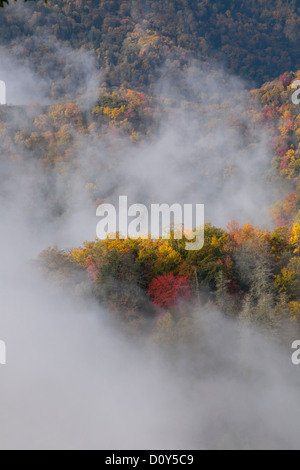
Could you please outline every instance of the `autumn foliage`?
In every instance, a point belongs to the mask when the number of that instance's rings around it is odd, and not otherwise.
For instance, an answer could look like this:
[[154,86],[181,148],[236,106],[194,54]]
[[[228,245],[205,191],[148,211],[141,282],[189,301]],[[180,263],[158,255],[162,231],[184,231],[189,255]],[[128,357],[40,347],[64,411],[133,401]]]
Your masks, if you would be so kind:
[[[242,226],[237,222],[229,222],[227,229],[205,224],[205,244],[201,250],[193,252],[186,251],[183,240],[166,239],[160,240],[99,240],[88,242],[68,252],[47,251],[41,256],[52,277],[57,275],[60,280],[70,275],[72,279],[79,279],[79,292],[84,286],[83,277],[95,298],[125,319],[155,317],[158,307],[169,311],[179,307],[183,300],[208,298],[212,301],[218,299],[218,308],[235,315],[248,305],[248,311],[256,311],[259,318],[263,318],[263,300],[275,313],[283,301],[292,319],[300,318],[300,234],[300,127],[299,108],[291,103],[292,81],[300,78],[299,72],[287,74],[253,92],[253,105],[249,113],[252,119],[251,126],[265,126],[273,143],[272,174],[289,189],[272,208],[275,230],[269,232],[248,223]],[[68,178],[85,173],[84,165],[92,164],[93,174],[85,179],[81,189],[95,206],[108,200],[109,194],[101,188],[100,176],[112,170],[112,162],[93,158],[87,152],[83,163],[76,157],[83,152],[82,143],[87,139],[97,147],[100,141],[113,154],[122,156],[121,142],[131,141],[132,148],[142,147],[157,134],[161,120],[171,118],[175,108],[182,106],[178,101],[173,109],[167,99],[154,97],[139,91],[121,87],[112,92],[108,87],[103,89],[96,103],[88,110],[78,103],[69,101],[50,106],[20,107],[2,107],[0,111],[0,137],[2,144],[2,158],[13,163],[21,154],[37,162],[46,174],[57,174],[60,191],[58,195],[52,190],[45,188],[45,211],[49,208],[54,215],[63,216],[63,208],[68,200]],[[141,41],[137,30],[138,43],[144,49],[155,47],[156,38],[149,33],[149,45]],[[247,131],[234,116],[230,121],[233,128],[244,135]],[[201,112],[201,104],[189,102],[183,106],[197,114]],[[7,124],[14,113],[19,113],[18,127]],[[19,121],[27,124],[19,127]],[[266,302],[264,295],[270,296]]]
[[188,299],[191,294],[191,283],[189,279],[184,277],[175,276],[172,274],[167,275],[162,275],[157,278],[152,280],[149,287],[148,294],[152,299],[153,303],[157,306],[161,308],[168,309],[172,309],[182,300]]

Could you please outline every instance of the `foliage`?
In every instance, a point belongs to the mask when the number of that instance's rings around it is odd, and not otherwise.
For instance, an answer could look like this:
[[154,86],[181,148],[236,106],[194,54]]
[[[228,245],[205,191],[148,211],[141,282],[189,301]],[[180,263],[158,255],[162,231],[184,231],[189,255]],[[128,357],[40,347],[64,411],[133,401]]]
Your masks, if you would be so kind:
[[177,306],[180,301],[185,300],[189,298],[191,294],[191,284],[189,279],[183,277],[175,276],[172,274],[167,275],[162,275],[155,279],[153,279],[149,286],[148,294],[152,299],[153,303],[160,308],[171,309]]
[[[104,71],[104,81],[108,87],[118,87],[123,86],[141,91],[149,91],[166,70],[164,66],[167,62],[172,77],[194,60],[211,59],[222,62],[228,71],[253,81],[259,85],[288,70],[300,68],[299,50],[296,46],[299,35],[300,18],[297,2],[285,0],[272,0],[267,3],[257,0],[250,1],[220,0],[210,2],[206,0],[165,0],[161,2],[149,0],[141,0],[137,2],[133,0],[102,0],[98,2],[91,0],[52,0],[47,8],[42,1],[26,3],[22,10],[23,15],[13,15],[12,8],[4,8],[1,14],[1,23],[0,28],[2,44],[9,47],[19,42],[22,46],[17,53],[25,61],[27,53],[42,77],[45,72],[52,76],[56,69],[61,68],[60,60],[45,43],[41,49],[35,35],[38,31],[45,30],[59,42],[77,50],[83,49],[95,52],[98,68]],[[288,79],[284,74],[281,81],[284,88]]]
[[[300,265],[297,248],[298,243],[298,227],[276,229],[272,234],[247,224],[241,228],[237,223],[231,223],[226,231],[207,224],[207,235],[202,253],[183,250],[176,240],[159,240],[155,241],[138,239],[114,240],[100,240],[86,243],[68,253],[58,253],[58,260],[69,258],[71,264],[84,269],[94,286],[93,292],[96,298],[109,305],[110,309],[129,319],[148,317],[155,317],[155,309],[150,309],[148,297],[156,308],[175,313],[174,321],[183,316],[177,314],[189,315],[190,307],[203,293],[216,303],[219,309],[231,317],[238,316],[265,327],[274,327],[283,315],[289,314],[292,320],[299,317],[297,300],[300,294]],[[60,262],[56,268],[60,271]]]
[[[190,310],[177,300],[193,294],[194,299],[214,301],[220,309],[229,316],[241,316],[256,323],[272,326],[277,320],[278,312],[288,311],[291,319],[299,320],[300,266],[299,260],[300,228],[300,184],[298,172],[299,122],[297,111],[291,103],[291,83],[300,74],[285,74],[277,80],[251,93],[252,103],[249,114],[257,125],[264,123],[274,140],[274,165],[279,177],[290,184],[293,190],[272,208],[277,228],[271,233],[249,224],[241,226],[236,222],[230,222],[225,230],[205,224],[205,243],[202,250],[191,252],[185,250],[183,241],[175,240],[171,233],[170,240],[108,240],[88,242],[70,252],[47,251],[42,255],[43,265],[48,265],[48,273],[61,279],[76,279],[76,283],[86,282],[92,285],[93,296],[100,302],[109,305],[110,309],[124,320],[134,321],[156,316],[157,308],[174,311],[176,303],[185,314]],[[68,197],[68,178],[85,171],[75,156],[82,151],[81,142],[88,138],[91,145],[99,146],[101,142],[122,156],[122,149],[117,138],[129,139],[142,148],[145,141],[155,136],[161,119],[165,120],[172,116],[174,104],[162,99],[156,99],[144,93],[122,87],[112,92],[105,89],[91,110],[84,109],[77,101],[68,101],[50,106],[22,107],[2,107],[0,115],[0,132],[2,159],[11,162],[23,154],[37,162],[50,175],[55,168],[61,191],[56,195],[51,184],[51,177],[44,189],[46,202],[45,211],[50,210],[54,217],[64,215],[63,208]],[[94,180],[86,180],[83,188],[97,205],[108,196],[107,190],[98,191],[99,182],[96,175]],[[101,161],[98,166],[93,162],[94,174],[111,171],[111,162]],[[5,197],[5,188],[9,185],[2,174],[1,197]],[[192,107],[198,117],[197,103],[184,103]],[[87,280],[82,281],[83,272]]]
[[272,208],[272,212],[275,222],[278,227],[286,225],[292,226],[299,216],[300,206],[300,121],[298,106],[292,103],[292,95],[294,91],[292,87],[292,83],[300,78],[300,72],[294,73],[286,73],[279,77],[279,79],[265,84],[259,89],[252,92],[252,96],[260,102],[262,109],[255,114],[255,118],[258,122],[263,123],[269,128],[270,133],[273,138],[273,144],[274,152],[273,165],[281,182],[287,182],[292,191],[280,201]]

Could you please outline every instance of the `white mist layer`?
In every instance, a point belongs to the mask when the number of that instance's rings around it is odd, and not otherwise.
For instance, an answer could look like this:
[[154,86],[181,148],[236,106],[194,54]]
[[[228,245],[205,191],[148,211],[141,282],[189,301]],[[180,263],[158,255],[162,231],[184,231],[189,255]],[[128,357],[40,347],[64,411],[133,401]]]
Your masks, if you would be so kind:
[[148,449],[275,448],[300,448],[300,407],[298,398],[299,382],[296,369],[291,366],[290,357],[279,352],[264,339],[250,332],[242,332],[213,311],[199,313],[199,352],[193,355],[182,352],[174,365],[168,361],[153,347],[144,348],[121,338],[117,331],[107,325],[104,312],[95,305],[66,298],[64,294],[25,270],[0,276],[2,281],[0,331],[7,344],[8,364],[0,369],[1,398],[0,403],[1,422],[0,437],[0,449],[116,449],[143,448]]

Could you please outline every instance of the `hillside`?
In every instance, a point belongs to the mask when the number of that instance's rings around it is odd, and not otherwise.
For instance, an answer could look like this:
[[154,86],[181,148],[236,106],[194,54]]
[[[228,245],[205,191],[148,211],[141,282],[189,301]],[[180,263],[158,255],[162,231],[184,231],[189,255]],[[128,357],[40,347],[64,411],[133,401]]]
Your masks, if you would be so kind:
[[[104,241],[87,243],[72,252],[62,252],[56,249],[45,250],[40,259],[51,275],[65,284],[77,282],[82,286],[82,274],[86,272],[93,285],[93,296],[134,325],[147,325],[157,306],[171,310],[180,296],[188,296],[192,306],[197,298],[198,288],[224,312],[234,316],[244,316],[255,323],[278,328],[287,313],[294,320],[300,318],[299,286],[300,206],[299,171],[300,125],[298,107],[291,103],[292,81],[299,78],[299,73],[291,74],[287,73],[249,93],[249,106],[244,116],[233,110],[233,103],[203,105],[192,102],[154,98],[146,94],[124,89],[102,94],[93,108],[85,109],[77,102],[69,102],[50,106],[0,107],[0,140],[2,148],[0,201],[4,203],[11,191],[18,193],[13,169],[19,172],[19,164],[23,159],[27,168],[39,169],[38,178],[34,172],[31,180],[37,192],[42,191],[42,217],[47,214],[47,219],[64,220],[73,200],[69,185],[74,184],[86,202],[85,210],[92,210],[102,201],[121,194],[126,173],[130,174],[132,154],[147,152],[159,139],[163,122],[173,124],[177,114],[187,119],[191,128],[195,125],[197,139],[193,133],[185,135],[187,140],[191,139],[189,152],[185,157],[196,174],[197,188],[214,181],[218,188],[235,185],[240,164],[245,164],[245,154],[251,156],[256,143],[258,129],[263,127],[273,145],[273,158],[268,165],[276,185],[284,187],[286,196],[272,207],[275,228],[271,232],[248,223],[242,226],[227,219],[228,227],[220,229],[207,224],[205,247],[199,252],[188,253],[177,241]],[[233,160],[226,160],[211,147],[206,158],[206,135],[214,136],[222,124],[222,131],[239,142]],[[40,198],[31,198],[29,209],[31,214],[39,214],[41,202]],[[138,197],[148,201],[148,188],[142,186]],[[260,172],[260,160],[250,163],[252,171]],[[173,163],[178,157],[174,152],[168,172],[174,171]],[[180,171],[183,190],[186,177],[181,166]],[[165,300],[165,288],[174,301]],[[200,174],[203,163],[207,168],[207,174]],[[208,201],[208,218],[212,207]],[[138,180],[134,181],[138,192]],[[188,174],[188,185],[192,177]]]
[[0,33],[3,45],[25,62],[30,58],[30,62],[43,77],[47,75],[55,79],[55,71],[63,66],[56,49],[46,39],[50,37],[57,39],[61,45],[91,51],[95,58],[98,68],[104,72],[104,80],[109,88],[123,86],[141,91],[151,91],[155,82],[167,73],[174,78],[175,72],[196,61],[209,59],[224,65],[226,70],[259,85],[289,70],[300,69],[300,54],[297,45],[300,28],[300,8],[297,1],[273,0],[267,3],[262,0],[219,0],[212,2],[205,0],[165,0],[157,2],[149,1],[95,0],[50,0],[47,5],[39,1],[7,6],[1,11]]
[[[300,449],[300,49],[300,0],[9,0],[0,0],[0,77],[3,92],[0,107],[0,218],[1,222],[0,267],[1,306],[0,311],[0,449],[104,449],[104,465],[125,465],[200,464],[191,449]],[[132,449],[149,449],[150,461],[144,456],[119,458]],[[177,449],[174,456],[162,449]]]

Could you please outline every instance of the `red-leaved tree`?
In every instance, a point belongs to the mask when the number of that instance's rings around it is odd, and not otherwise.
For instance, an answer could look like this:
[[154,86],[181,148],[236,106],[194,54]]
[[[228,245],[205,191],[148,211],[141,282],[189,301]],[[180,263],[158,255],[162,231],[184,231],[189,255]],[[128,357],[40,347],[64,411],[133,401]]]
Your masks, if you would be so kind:
[[186,277],[175,276],[172,274],[168,275],[162,275],[155,279],[153,279],[149,286],[148,294],[151,298],[154,304],[159,307],[166,309],[171,309],[175,307],[180,301],[186,299],[190,297],[192,291],[191,286],[191,281]]

